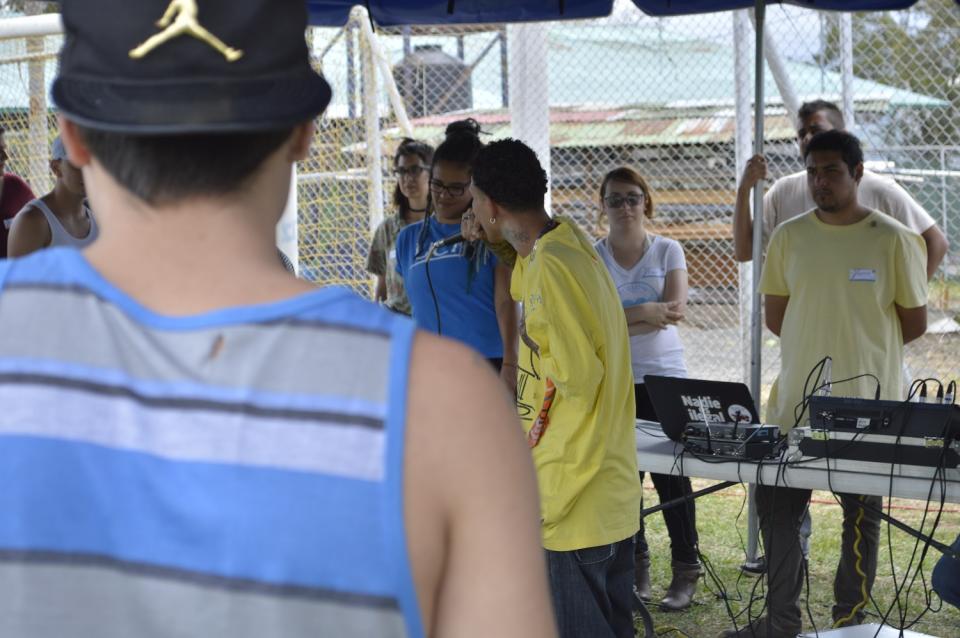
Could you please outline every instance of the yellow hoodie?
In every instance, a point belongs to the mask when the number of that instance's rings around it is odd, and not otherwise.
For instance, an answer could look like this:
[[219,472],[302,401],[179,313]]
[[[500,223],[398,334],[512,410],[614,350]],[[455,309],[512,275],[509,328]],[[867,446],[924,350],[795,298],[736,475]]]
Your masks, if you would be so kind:
[[532,450],[540,490],[543,544],[547,550],[568,551],[623,541],[638,531],[641,491],[636,460],[635,433],[635,404],[628,331],[619,297],[608,272],[586,236],[570,220],[560,219],[560,225],[540,238],[529,257],[518,257],[512,276],[511,293],[523,306],[524,325],[521,334],[517,404],[526,433],[530,431],[542,406],[547,378],[557,389],[549,411],[549,424]]

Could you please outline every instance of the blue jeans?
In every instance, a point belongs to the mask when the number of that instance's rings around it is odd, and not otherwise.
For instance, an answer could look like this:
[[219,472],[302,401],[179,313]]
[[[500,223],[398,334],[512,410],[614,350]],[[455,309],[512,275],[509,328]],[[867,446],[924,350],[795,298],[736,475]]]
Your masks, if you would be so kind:
[[[960,561],[948,555],[943,555],[936,564],[932,573],[931,582],[933,588],[944,602],[960,608]],[[952,545],[952,549],[956,552],[960,552],[960,537],[959,535]]]
[[560,638],[634,638],[633,610],[635,605],[633,591],[634,569],[634,537],[616,543],[571,551],[560,552],[546,550],[550,585]]

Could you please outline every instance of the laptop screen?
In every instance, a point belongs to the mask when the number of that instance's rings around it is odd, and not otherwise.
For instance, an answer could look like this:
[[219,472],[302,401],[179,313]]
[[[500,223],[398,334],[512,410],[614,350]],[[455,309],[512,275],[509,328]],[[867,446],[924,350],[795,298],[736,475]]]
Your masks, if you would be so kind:
[[681,440],[688,423],[694,422],[752,424],[760,423],[759,416],[748,388],[741,383],[647,375],[643,379],[652,404],[665,434],[673,440]]

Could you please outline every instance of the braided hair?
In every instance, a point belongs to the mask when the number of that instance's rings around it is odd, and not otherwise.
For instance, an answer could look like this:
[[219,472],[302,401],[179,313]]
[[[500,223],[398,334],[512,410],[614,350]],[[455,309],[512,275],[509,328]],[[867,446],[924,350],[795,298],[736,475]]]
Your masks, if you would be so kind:
[[[483,132],[479,123],[472,118],[450,122],[445,131],[445,139],[434,151],[431,172],[431,179],[437,162],[441,161],[460,165],[472,172],[473,163],[483,146],[479,136]],[[481,258],[485,256],[486,246],[481,242],[471,242],[464,248],[464,257],[469,261],[467,288],[469,290],[475,274],[480,268]],[[417,255],[419,255],[426,238],[430,218],[434,215],[431,195],[428,214],[423,221],[417,243]]]

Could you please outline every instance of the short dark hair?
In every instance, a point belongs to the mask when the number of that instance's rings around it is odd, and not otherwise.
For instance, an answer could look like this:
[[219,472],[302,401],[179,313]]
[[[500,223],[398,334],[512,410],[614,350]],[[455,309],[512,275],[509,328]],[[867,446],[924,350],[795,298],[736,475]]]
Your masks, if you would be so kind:
[[798,119],[803,120],[819,112],[824,112],[827,118],[835,129],[845,129],[845,121],[841,109],[834,103],[819,99],[805,102],[801,105],[798,111]]
[[433,162],[443,161],[462,165],[471,170],[478,153],[483,146],[479,136],[482,131],[479,123],[471,118],[455,121],[447,126],[444,140],[435,150]]
[[473,184],[495,202],[508,209],[520,211],[536,209],[542,209],[547,189],[547,176],[533,150],[522,142],[512,139],[505,139],[491,143],[483,148],[476,157],[473,170]]
[[861,143],[857,137],[845,131],[833,130],[819,133],[813,136],[807,146],[804,155],[804,160],[813,152],[833,151],[841,154],[843,161],[847,166],[851,176],[855,176],[855,168],[862,163],[864,159]]
[[[404,138],[401,142],[394,156],[394,168],[403,156],[417,156],[423,161],[428,168],[432,165],[434,154],[434,148],[428,144],[419,140],[408,138]],[[409,209],[409,202],[406,196],[401,191],[398,180],[393,193],[393,202],[402,216],[405,217]]]
[[222,195],[238,189],[262,165],[264,161],[290,138],[292,129],[244,133],[223,133],[172,135],[134,135],[80,127],[80,134],[90,151],[118,183],[141,199],[152,205],[175,202],[194,196]]

